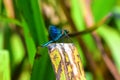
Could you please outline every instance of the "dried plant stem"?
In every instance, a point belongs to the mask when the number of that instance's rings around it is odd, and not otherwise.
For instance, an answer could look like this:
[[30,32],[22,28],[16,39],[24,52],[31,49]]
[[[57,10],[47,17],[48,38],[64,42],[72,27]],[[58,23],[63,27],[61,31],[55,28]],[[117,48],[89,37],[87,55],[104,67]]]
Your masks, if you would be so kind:
[[82,67],[82,65],[79,54],[76,47],[71,43],[52,43],[54,44],[50,44],[49,47],[48,45],[50,58],[52,62],[52,63],[56,76],[56,80],[86,80],[85,78],[84,71]]

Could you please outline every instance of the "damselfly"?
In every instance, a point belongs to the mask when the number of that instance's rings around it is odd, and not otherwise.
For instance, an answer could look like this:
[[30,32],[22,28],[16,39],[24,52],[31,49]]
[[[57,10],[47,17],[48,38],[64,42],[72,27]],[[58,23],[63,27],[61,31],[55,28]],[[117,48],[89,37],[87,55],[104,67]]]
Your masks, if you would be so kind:
[[65,36],[68,37],[70,37],[68,35],[68,31],[67,30],[63,30],[56,27],[52,25],[52,26],[49,27],[49,31],[50,41],[42,45],[42,47],[46,47],[47,46],[51,43],[58,41],[60,39]]

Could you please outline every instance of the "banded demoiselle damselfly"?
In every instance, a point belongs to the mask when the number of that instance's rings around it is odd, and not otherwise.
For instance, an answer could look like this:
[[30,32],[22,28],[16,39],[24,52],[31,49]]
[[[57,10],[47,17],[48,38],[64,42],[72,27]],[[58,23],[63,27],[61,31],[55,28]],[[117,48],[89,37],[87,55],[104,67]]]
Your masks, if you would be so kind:
[[68,37],[67,33],[68,35],[68,31],[67,30],[63,30],[58,28],[57,27],[52,25],[52,26],[49,27],[49,31],[50,41],[42,45],[42,47],[46,47],[51,43],[55,42],[62,38],[63,36],[67,36]]

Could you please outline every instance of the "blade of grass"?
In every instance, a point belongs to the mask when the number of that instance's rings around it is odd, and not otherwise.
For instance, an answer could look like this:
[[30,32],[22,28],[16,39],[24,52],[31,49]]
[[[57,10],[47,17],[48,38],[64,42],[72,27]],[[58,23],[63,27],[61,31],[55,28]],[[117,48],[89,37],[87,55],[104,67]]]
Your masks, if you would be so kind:
[[30,30],[32,36],[36,44],[37,43],[39,45],[45,43],[43,42],[47,42],[46,32],[45,31],[45,27],[43,21],[42,15],[39,8],[38,1],[37,0],[35,1],[31,0],[29,1],[19,0],[17,1],[18,7],[18,8],[22,14],[29,27],[28,27]]
[[86,75],[86,80],[93,80],[93,76],[91,72],[87,72],[85,73]]
[[2,0],[0,0],[0,15],[2,12]]
[[115,4],[115,0],[93,0],[92,5],[92,9],[95,21],[98,22],[99,21],[112,10]]
[[0,80],[11,80],[10,77],[10,65],[9,56],[9,52],[6,50],[0,50]]
[[0,23],[1,27],[0,28],[0,50],[3,49],[4,37],[4,29],[1,22]]
[[[120,31],[120,17],[115,16],[115,22],[119,31]],[[113,12],[119,16],[120,14],[120,7],[118,5],[116,8],[115,6],[115,11]]]
[[10,45],[12,53],[13,59],[13,66],[12,64],[13,68],[14,69],[16,65],[20,64],[25,55],[25,52],[24,47],[22,41],[19,35],[17,34],[13,34],[10,39]]
[[[25,20],[28,26],[28,29],[30,30],[31,36],[34,38],[32,39],[36,42],[35,43],[39,42],[37,40],[37,36],[38,36],[35,29],[36,27],[35,20],[34,22],[33,14],[34,14],[32,9],[31,6],[30,1],[22,0],[17,0],[19,1],[15,2],[18,8],[17,7],[18,10],[21,14]],[[18,16],[20,16],[19,14]]]
[[83,14],[80,6],[79,5],[79,1],[77,0],[71,0],[71,15],[76,26],[77,26],[78,30],[84,30],[85,29],[85,25],[83,19]]
[[27,46],[27,48],[29,60],[32,66],[33,64],[36,51],[35,43],[34,43],[33,39],[30,34],[30,32],[28,28],[27,24],[24,20],[24,18],[22,21],[24,33],[25,42]]
[[12,23],[21,27],[22,27],[21,21],[20,23],[18,20],[6,17],[2,16],[0,16],[0,21],[8,23]]
[[[39,0],[31,0],[27,1],[23,0],[18,0],[17,3],[20,10],[20,12],[22,12],[23,17],[25,20],[28,26],[28,28],[30,31],[31,36],[32,36],[34,41],[37,46],[37,47],[45,42],[47,42],[46,32],[45,31],[45,27],[43,21],[42,15],[39,8],[38,1]],[[31,78],[31,80],[52,80],[56,77],[54,77],[54,73],[52,67],[49,57],[47,53],[47,50],[40,48],[40,52],[39,50],[38,55],[41,55],[36,59],[35,60],[33,66],[33,70]]]
[[47,38],[45,32],[45,26],[43,20],[42,13],[40,11],[39,4],[41,3],[38,3],[38,0],[34,1],[35,0],[30,0],[31,4],[31,7],[33,11],[33,17],[35,22],[36,28],[35,26],[37,34],[39,36],[37,36],[39,41],[39,45],[40,45],[47,41]]
[[[33,68],[32,72],[33,71],[31,76],[31,80],[55,80],[55,75],[53,71],[53,70],[50,59],[48,55],[44,54],[44,55],[39,56],[41,57],[36,58],[34,62]],[[45,58],[49,59],[45,62],[46,61],[43,61]],[[44,48],[43,50],[45,50]]]
[[112,53],[112,56],[117,67],[120,73],[120,62],[119,57],[120,51],[119,53],[120,45],[120,34],[115,30],[114,29],[107,26],[102,26],[104,27],[100,27],[97,31],[99,34],[103,39],[106,43],[110,49]]

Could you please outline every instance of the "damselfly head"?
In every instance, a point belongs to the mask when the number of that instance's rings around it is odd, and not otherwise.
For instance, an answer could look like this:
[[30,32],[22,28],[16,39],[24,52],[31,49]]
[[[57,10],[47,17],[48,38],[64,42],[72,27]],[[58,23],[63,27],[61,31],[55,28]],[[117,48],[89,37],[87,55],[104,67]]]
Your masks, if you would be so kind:
[[49,27],[49,32],[50,40],[55,40],[55,39],[60,37],[62,33],[62,30],[52,25]]

